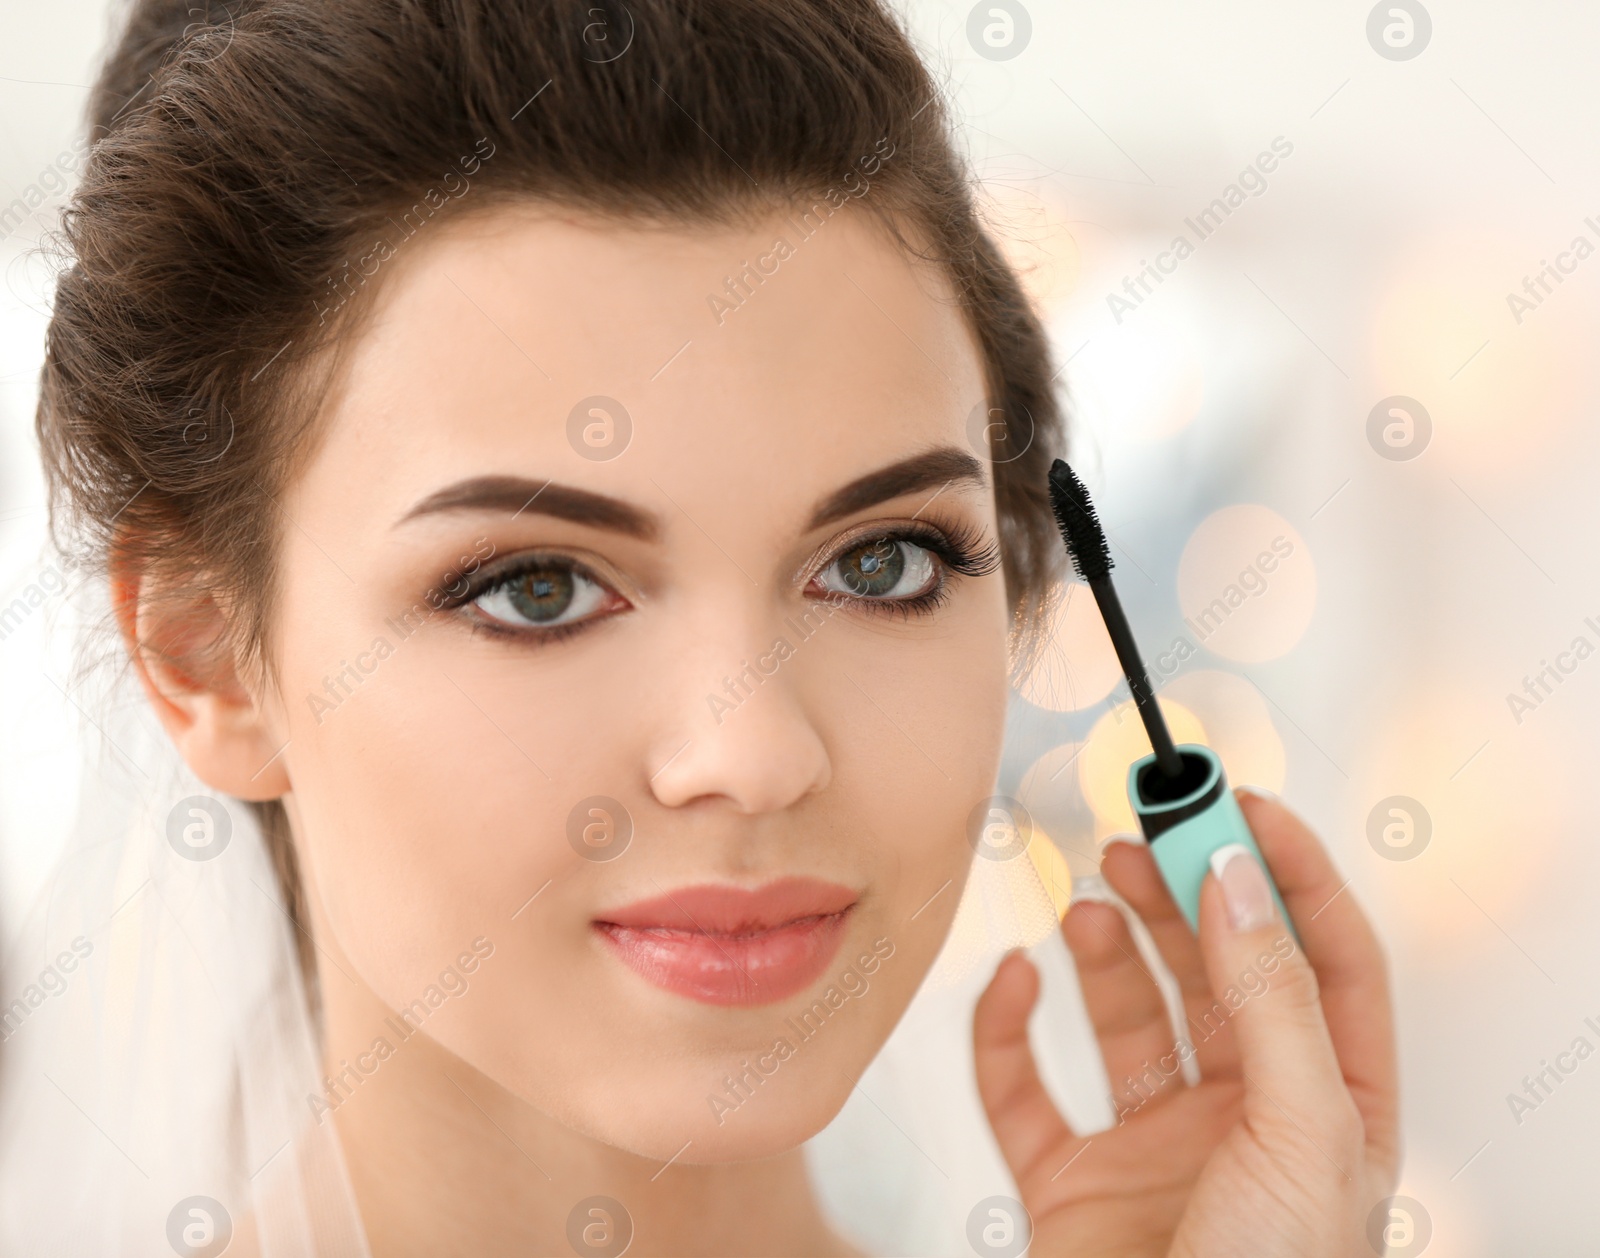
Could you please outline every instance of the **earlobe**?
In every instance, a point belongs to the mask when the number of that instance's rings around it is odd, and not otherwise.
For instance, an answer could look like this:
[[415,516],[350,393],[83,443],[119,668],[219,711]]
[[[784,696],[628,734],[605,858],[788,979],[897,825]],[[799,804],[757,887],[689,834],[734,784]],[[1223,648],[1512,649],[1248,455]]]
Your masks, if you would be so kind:
[[277,799],[292,789],[280,755],[283,742],[239,675],[231,654],[224,649],[222,611],[208,594],[165,605],[146,596],[139,573],[123,570],[112,573],[110,593],[121,639],[152,708],[190,769],[211,788],[243,800]]

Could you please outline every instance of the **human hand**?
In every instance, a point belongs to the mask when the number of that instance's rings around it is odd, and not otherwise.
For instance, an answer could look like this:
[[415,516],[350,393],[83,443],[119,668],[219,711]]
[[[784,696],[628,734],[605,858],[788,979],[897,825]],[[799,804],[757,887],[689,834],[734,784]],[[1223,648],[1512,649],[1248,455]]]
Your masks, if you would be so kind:
[[[1033,1223],[1033,1256],[1084,1258],[1349,1258],[1371,1254],[1365,1231],[1368,1212],[1393,1189],[1399,1162],[1394,1034],[1385,960],[1373,931],[1314,834],[1280,803],[1240,791],[1239,802],[1303,942],[1303,950],[1277,914],[1254,858],[1238,854],[1202,888],[1199,935],[1191,933],[1144,844],[1109,844],[1102,875],[1144,922],[1181,990],[1189,1045],[1177,1044],[1162,996],[1142,962],[1125,918],[1112,904],[1076,901],[1061,925],[1105,1059],[1119,1125],[1087,1136],[1072,1132],[1044,1091],[1027,1037],[1027,1020],[1039,993],[1038,971],[1019,953],[1005,957],[977,1007],[974,1026],[977,1079],[984,1107]],[[1186,1086],[1179,1060],[1192,1052],[1202,1078]]]

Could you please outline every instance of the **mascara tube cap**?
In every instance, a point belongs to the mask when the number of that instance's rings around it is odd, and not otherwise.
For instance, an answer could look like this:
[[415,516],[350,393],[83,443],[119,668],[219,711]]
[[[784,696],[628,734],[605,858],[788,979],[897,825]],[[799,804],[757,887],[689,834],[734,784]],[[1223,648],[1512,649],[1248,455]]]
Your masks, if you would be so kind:
[[[1230,844],[1243,844],[1267,868],[1232,791],[1228,787],[1221,760],[1211,748],[1196,744],[1181,744],[1177,747],[1184,770],[1174,778],[1163,774],[1152,752],[1129,767],[1127,793],[1160,873],[1192,930],[1197,930],[1201,886],[1210,867],[1211,853]],[[1290,919],[1275,885],[1272,892],[1280,917],[1292,932]]]

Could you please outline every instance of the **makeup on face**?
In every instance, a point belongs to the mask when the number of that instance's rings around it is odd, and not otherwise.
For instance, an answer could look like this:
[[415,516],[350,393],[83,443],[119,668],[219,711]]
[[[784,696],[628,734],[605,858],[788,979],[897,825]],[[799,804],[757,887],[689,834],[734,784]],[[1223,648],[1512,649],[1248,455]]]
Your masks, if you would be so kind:
[[[513,208],[461,225],[386,289],[383,313],[353,346],[327,435],[286,499],[284,620],[288,750],[317,896],[359,982],[334,996],[338,1052],[368,1050],[367,991],[383,1009],[402,1008],[438,974],[432,957],[485,930],[497,949],[490,973],[428,1023],[429,1039],[561,1126],[665,1163],[692,1134],[695,1159],[767,1158],[793,1148],[827,1122],[894,1027],[938,953],[972,861],[964,816],[993,787],[1004,730],[1010,613],[999,558],[995,468],[971,448],[966,421],[983,394],[984,366],[960,307],[864,219],[845,224],[722,336],[700,338],[660,374],[707,269],[745,248],[743,237],[692,228],[663,250],[661,226],[583,229]],[[851,1004],[738,1122],[717,1123],[706,1098],[739,1057],[763,1050],[829,993]],[[587,459],[561,423],[577,396],[641,397],[633,443],[613,461]],[[319,726],[295,699],[377,634],[399,648]],[[608,798],[622,847],[588,841],[589,798]],[[860,999],[857,980],[891,948],[896,959]],[[827,884],[796,901],[789,879]]]
[[[804,566],[806,596],[826,601],[848,600],[865,609],[869,604],[904,617],[937,609],[949,595],[955,578],[983,576],[1000,568],[999,545],[984,528],[939,505],[926,517],[863,524],[848,528],[808,558]],[[470,606],[469,622],[480,631],[553,643],[631,606],[611,575],[556,549],[519,554],[514,546],[495,546],[508,552],[480,569],[440,609]],[[395,524],[457,513],[555,519],[630,540],[660,546],[665,529],[658,514],[623,499],[552,481],[503,476],[476,476],[441,488],[412,506]],[[954,485],[986,491],[985,470],[968,452],[942,445],[861,475],[816,503],[804,530],[812,533],[898,498],[925,496],[918,515]]]
[[611,954],[649,983],[686,998],[713,1005],[752,1006],[774,1003],[804,990],[820,977],[839,950],[848,916],[860,897],[851,887],[818,879],[789,876],[752,889],[723,884],[692,885],[600,913],[590,923],[596,936]]

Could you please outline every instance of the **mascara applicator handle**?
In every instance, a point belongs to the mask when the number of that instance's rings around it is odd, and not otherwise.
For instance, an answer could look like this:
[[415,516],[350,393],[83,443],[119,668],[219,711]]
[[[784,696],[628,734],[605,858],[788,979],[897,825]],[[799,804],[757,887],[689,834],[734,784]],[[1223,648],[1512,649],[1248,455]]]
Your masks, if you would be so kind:
[[[1108,543],[1086,488],[1062,458],[1052,464],[1048,480],[1052,509],[1075,570],[1094,595],[1153,750],[1129,767],[1127,793],[1162,878],[1192,930],[1198,926],[1200,890],[1216,852],[1238,845],[1260,858],[1252,833],[1228,785],[1221,761],[1213,750],[1197,743],[1175,747],[1111,578],[1112,560]],[[1285,924],[1290,920],[1279,897],[1277,906]]]
[[1151,744],[1160,773],[1169,778],[1175,778],[1183,772],[1182,762],[1158,704],[1128,622],[1109,575],[1093,579],[1089,582]]

